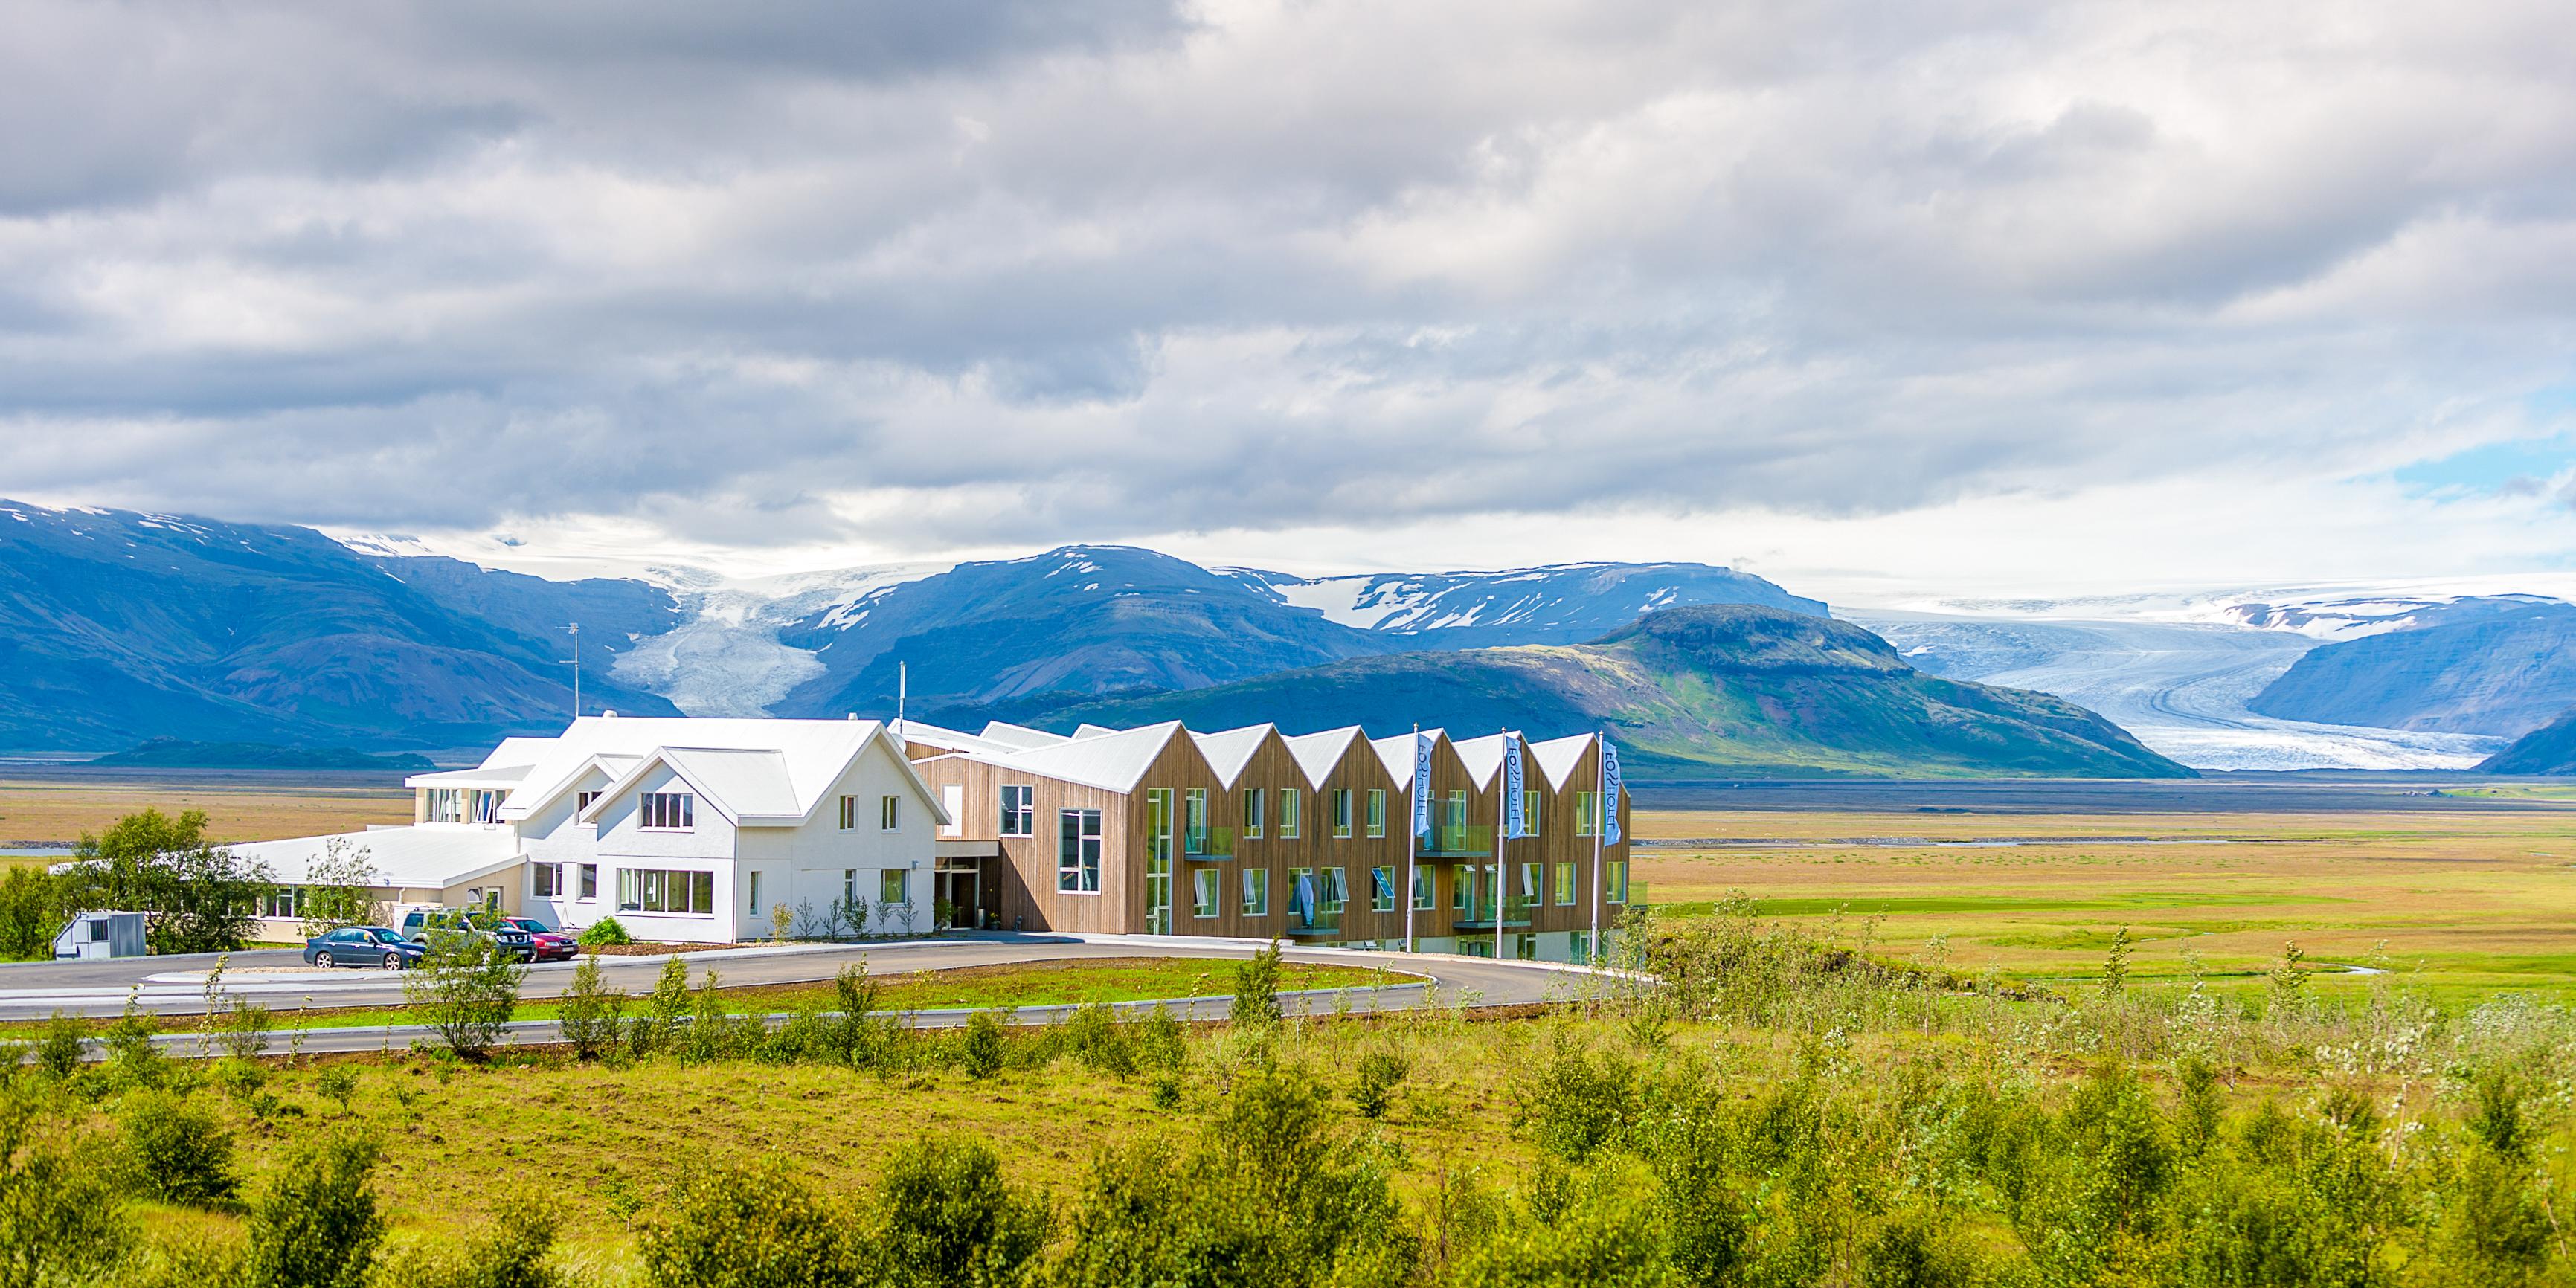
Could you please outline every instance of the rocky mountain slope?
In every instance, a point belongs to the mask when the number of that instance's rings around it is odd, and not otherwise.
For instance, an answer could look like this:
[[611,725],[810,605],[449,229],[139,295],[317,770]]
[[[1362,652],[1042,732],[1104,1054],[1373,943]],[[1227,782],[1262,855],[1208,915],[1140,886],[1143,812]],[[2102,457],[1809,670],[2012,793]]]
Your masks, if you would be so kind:
[[2517,737],[2551,721],[2576,704],[2576,604],[2515,595],[2460,601],[2418,626],[2327,645],[2309,651],[2247,704],[2256,712],[2277,717],[2334,724]]
[[[0,500],[0,749],[112,752],[157,736],[200,741],[436,748],[466,746],[556,722],[571,706],[563,642],[543,636],[544,625],[594,613],[601,663],[616,629],[666,629],[674,618],[667,595],[637,583],[554,583],[434,560],[378,562],[310,530],[108,510],[60,510]],[[616,685],[602,664],[590,671],[585,696],[635,712],[675,713],[660,696]]]
[[2047,695],[1940,679],[1914,670],[1882,639],[1848,623],[1762,606],[1699,606],[1660,610],[1586,645],[1529,646],[1358,658],[1193,691],[1130,694],[1085,702],[1023,702],[924,714],[959,722],[990,714],[1064,729],[1084,720],[1117,725],[1177,717],[1204,729],[1276,719],[1290,711],[1300,731],[1360,723],[1374,734],[1399,732],[1417,720],[1465,734],[1510,726],[1540,738],[1605,727],[1627,747],[1636,773],[1666,777],[1832,772],[1895,775],[2029,774],[2111,777],[2174,777],[2192,774],[2086,710]]
[[2576,709],[2571,709],[2549,723],[2527,733],[2478,766],[2482,772],[2513,775],[2576,775]]
[[1215,568],[1284,604],[1318,611],[1329,619],[1356,628],[1402,636],[1422,648],[1464,648],[1541,643],[1575,643],[1593,639],[1660,608],[1698,604],[1751,604],[1828,617],[1824,602],[1793,595],[1763,578],[1698,563],[1584,563],[1484,572],[1374,574],[1306,579],[1253,569]]

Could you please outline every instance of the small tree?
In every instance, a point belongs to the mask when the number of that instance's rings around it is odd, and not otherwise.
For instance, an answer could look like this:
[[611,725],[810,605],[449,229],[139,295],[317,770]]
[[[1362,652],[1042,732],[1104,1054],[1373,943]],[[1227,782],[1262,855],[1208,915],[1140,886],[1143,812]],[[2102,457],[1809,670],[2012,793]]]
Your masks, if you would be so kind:
[[0,958],[19,960],[42,958],[50,954],[52,938],[62,924],[56,882],[42,867],[13,866],[0,881]]
[[118,1106],[117,1115],[127,1157],[143,1189],[155,1198],[171,1203],[204,1205],[230,1196],[234,1189],[233,1138],[206,1109],[169,1092],[144,1090],[128,1094]]
[[481,934],[439,935],[427,957],[404,978],[404,999],[415,1015],[433,1028],[445,1046],[466,1058],[479,1057],[498,1041],[514,1014],[526,972],[496,940]]
[[703,1174],[683,1182],[661,1210],[668,1214],[646,1222],[639,1235],[645,1282],[657,1288],[783,1288],[860,1282],[861,1260],[847,1216],[774,1161],[755,1168]]
[[385,1233],[385,1223],[369,1180],[378,1151],[371,1137],[344,1133],[314,1141],[293,1152],[253,1207],[249,1223],[248,1282],[256,1288],[291,1288],[361,1282],[374,1260]]
[[73,861],[60,879],[57,911],[63,916],[108,909],[145,912],[151,950],[162,954],[237,951],[248,945],[256,928],[259,902],[275,888],[265,867],[241,862],[229,850],[205,840],[206,814],[192,809],[174,819],[149,808],[119,821],[101,837],[82,836]]
[[2132,940],[2128,926],[2122,925],[2116,932],[2106,957],[2100,991],[2105,998],[2115,1000],[2122,996],[2129,973],[2129,965],[2132,949]]
[[1284,1018],[1278,993],[1282,950],[1281,942],[1274,938],[1270,944],[1234,969],[1234,990],[1228,1018],[1233,1024],[1265,1030],[1276,1025]]
[[383,877],[373,868],[371,852],[366,846],[352,847],[345,837],[333,837],[326,843],[324,855],[310,863],[302,890],[302,935],[308,940],[347,926],[382,924],[388,917],[387,906],[375,897],[375,888],[383,883]]
[[646,1005],[646,1013],[636,1018],[630,1027],[630,1045],[637,1056],[649,1056],[671,1044],[686,1021],[691,1006],[687,966],[676,953],[665,962]]
[[1026,1280],[1050,1234],[1051,1216],[1044,1198],[1017,1192],[1002,1176],[999,1158],[990,1147],[975,1141],[920,1140],[895,1152],[877,1186],[876,1243],[886,1271],[879,1282],[902,1284],[1001,1286]]
[[558,1026],[562,1039],[573,1047],[578,1058],[594,1058],[614,1042],[620,1030],[627,992],[605,984],[595,951],[586,955],[561,1003]]

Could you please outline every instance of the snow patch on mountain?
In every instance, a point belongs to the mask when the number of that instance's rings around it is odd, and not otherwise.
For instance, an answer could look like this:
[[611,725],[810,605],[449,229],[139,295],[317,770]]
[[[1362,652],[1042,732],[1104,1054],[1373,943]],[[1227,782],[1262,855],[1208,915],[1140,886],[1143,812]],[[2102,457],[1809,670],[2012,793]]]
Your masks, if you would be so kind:
[[688,619],[679,629],[642,641],[615,661],[616,676],[666,697],[688,715],[702,717],[756,717],[826,668],[811,651],[784,644],[781,629],[813,616],[847,627],[865,620],[868,603],[892,587],[948,570],[949,564],[902,564],[736,580],[693,568],[656,568],[659,581],[673,588]]

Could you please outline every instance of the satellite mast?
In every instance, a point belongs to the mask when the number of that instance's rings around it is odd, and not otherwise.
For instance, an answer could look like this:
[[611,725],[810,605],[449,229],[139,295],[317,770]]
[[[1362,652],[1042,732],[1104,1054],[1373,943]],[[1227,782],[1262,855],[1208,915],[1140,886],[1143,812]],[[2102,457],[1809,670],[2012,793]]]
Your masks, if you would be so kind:
[[563,628],[571,636],[572,655],[570,662],[572,670],[573,717],[577,720],[581,714],[580,685],[580,663],[578,647],[579,626],[576,621]]

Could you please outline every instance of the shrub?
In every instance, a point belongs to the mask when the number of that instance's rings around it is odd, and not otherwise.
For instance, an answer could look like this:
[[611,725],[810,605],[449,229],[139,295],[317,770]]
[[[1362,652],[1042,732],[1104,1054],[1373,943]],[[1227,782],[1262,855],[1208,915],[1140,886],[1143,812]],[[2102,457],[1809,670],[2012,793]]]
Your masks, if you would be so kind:
[[129,1240],[131,1233],[113,1167],[104,1165],[99,1141],[70,1134],[41,1120],[37,1103],[20,1094],[0,1094],[0,1288],[105,1281],[105,1271]]
[[848,1219],[774,1161],[757,1167],[702,1175],[682,1183],[668,1203],[668,1214],[643,1225],[639,1241],[646,1282],[659,1288],[803,1288],[859,1282],[862,1265]]
[[0,881],[0,958],[15,960],[49,958],[53,936],[62,924],[54,878],[41,866],[14,865]]
[[1079,1007],[1063,1024],[1060,1035],[1064,1045],[1082,1065],[1095,1072],[1123,1080],[1138,1071],[1133,1047],[1123,1027],[1116,1021],[1113,1009],[1103,1002]]
[[350,1111],[351,1103],[358,1085],[358,1076],[355,1067],[347,1064],[333,1064],[322,1070],[316,1081],[316,1089],[319,1094],[337,1104],[345,1117]]
[[245,1279],[254,1288],[298,1288],[359,1282],[372,1266],[386,1230],[369,1178],[378,1150],[369,1137],[343,1133],[312,1141],[291,1152],[252,1209],[248,1223],[249,1245]]
[[1280,941],[1274,939],[1269,945],[1235,968],[1233,994],[1229,1010],[1229,1020],[1234,1024],[1256,1029],[1266,1029],[1279,1023],[1283,1016],[1278,990],[1282,949]]
[[888,1283],[920,1285],[1009,1285],[1026,1280],[1049,1236],[1052,1219],[1043,1198],[1019,1194],[1002,1177],[999,1156],[982,1143],[923,1140],[896,1151],[877,1187],[876,1243]]
[[960,1040],[960,1064],[969,1077],[980,1080],[996,1075],[1004,1066],[1006,1034],[1000,1019],[991,1010],[977,1010],[970,1017]]
[[1380,1047],[1364,1053],[1356,1064],[1354,1082],[1350,1093],[1354,1106],[1362,1116],[1373,1120],[1382,1118],[1391,1103],[1394,1091],[1410,1072],[1406,1060],[1391,1049]]
[[1188,1050],[1183,1024],[1163,1006],[1157,1005],[1141,1024],[1134,1043],[1139,1061],[1144,1066],[1177,1075],[1188,1064]]
[[238,860],[229,850],[205,840],[206,813],[191,809],[174,819],[151,809],[123,818],[101,837],[82,836],[74,861],[56,880],[59,913],[113,908],[147,913],[147,943],[155,954],[230,952],[245,948],[257,926],[257,904],[273,888],[264,868]]
[[590,948],[631,945],[634,941],[630,933],[613,916],[604,918],[585,928],[576,939],[580,946]]
[[159,1019],[140,1008],[139,986],[130,992],[122,1014],[108,1027],[103,1039],[107,1054],[106,1067],[113,1079],[123,1086],[159,1086],[167,1075],[167,1059],[153,1040],[159,1029]]
[[176,1204],[205,1205],[230,1197],[237,1186],[233,1161],[233,1139],[203,1107],[169,1092],[148,1089],[130,1093],[120,1102],[116,1114],[127,1158],[142,1191],[155,1198]]
[[1521,1115],[1536,1142],[1553,1153],[1579,1162],[1610,1141],[1636,1116],[1639,1096],[1635,1066],[1617,1053],[1588,1051],[1569,1029],[1556,1032],[1552,1054],[1525,1088]]
[[637,1017],[629,1027],[629,1048],[638,1057],[648,1057],[671,1046],[688,1017],[691,1001],[688,985],[688,969],[681,957],[676,954],[667,960],[659,973],[655,987],[646,1004],[646,1013]]
[[58,1009],[50,1017],[41,1037],[35,1045],[35,1059],[39,1068],[56,1080],[67,1080],[80,1069],[86,1049],[85,1030],[78,1020]]
[[463,1057],[478,1058],[498,1042],[515,1012],[526,972],[498,942],[483,935],[441,935],[427,956],[404,977],[403,992],[412,1011],[435,1031],[445,1047]]
[[1622,1178],[1604,1177],[1576,1184],[1563,1207],[1546,1218],[1508,1221],[1463,1260],[1452,1282],[1484,1288],[1589,1288],[1615,1283],[1626,1288],[1654,1288],[1677,1283],[1664,1249],[1664,1234],[1650,1205],[1633,1203],[1623,1191]]
[[460,1250],[432,1258],[399,1277],[404,1288],[557,1288],[566,1283],[565,1277],[547,1264],[558,1230],[558,1219],[551,1208],[523,1197],[505,1206],[496,1221],[467,1241]]
[[598,954],[594,951],[585,956],[560,1004],[558,1030],[563,1040],[574,1048],[576,1056],[586,1060],[598,1056],[614,1042],[622,1026],[622,1015],[627,996],[624,990],[606,986],[598,962]]

